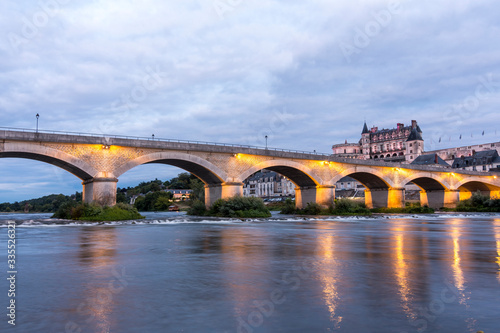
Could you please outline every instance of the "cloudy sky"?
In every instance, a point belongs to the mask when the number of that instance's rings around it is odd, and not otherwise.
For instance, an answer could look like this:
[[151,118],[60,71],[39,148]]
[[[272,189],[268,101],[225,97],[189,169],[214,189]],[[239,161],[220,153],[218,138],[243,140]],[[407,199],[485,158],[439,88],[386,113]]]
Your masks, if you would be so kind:
[[[421,126],[427,150],[484,142],[500,141],[500,12],[496,1],[450,0],[397,1],[361,0],[338,1],[328,0],[195,0],[173,1],[137,0],[109,1],[43,0],[39,1],[4,1],[0,7],[0,127],[35,129],[36,113],[40,114],[40,129],[79,132],[143,136],[264,145],[264,135],[269,136],[269,146],[292,149],[327,152],[334,143],[359,140],[364,119],[369,127],[392,128],[399,122],[407,124],[415,118]],[[0,165],[0,202],[21,200],[53,193],[69,194],[81,190],[80,180],[67,172],[41,162],[17,159],[2,159]],[[166,180],[182,171],[173,167],[148,165],[139,167],[123,175],[118,186],[128,186],[155,178]]]

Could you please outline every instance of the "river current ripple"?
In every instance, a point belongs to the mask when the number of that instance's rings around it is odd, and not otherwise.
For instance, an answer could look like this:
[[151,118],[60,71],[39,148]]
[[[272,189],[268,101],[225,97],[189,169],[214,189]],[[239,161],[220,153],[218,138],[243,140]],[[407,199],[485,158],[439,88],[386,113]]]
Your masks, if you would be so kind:
[[[148,213],[145,220],[105,223],[88,223],[51,219],[49,214],[0,214],[0,278],[1,332],[119,332],[350,332],[384,333],[437,332],[500,332],[500,214],[383,215],[372,217],[301,217],[274,215],[267,219],[230,219],[189,217],[179,213]],[[7,260],[8,224],[15,222],[16,256],[16,326],[8,324],[9,288]]]

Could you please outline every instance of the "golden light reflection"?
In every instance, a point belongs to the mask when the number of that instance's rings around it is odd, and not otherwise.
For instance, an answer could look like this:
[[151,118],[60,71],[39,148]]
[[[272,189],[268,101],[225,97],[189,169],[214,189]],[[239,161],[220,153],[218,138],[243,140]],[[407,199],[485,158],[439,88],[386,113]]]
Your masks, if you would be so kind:
[[461,262],[460,244],[461,230],[460,225],[461,221],[459,219],[455,219],[451,221],[451,234],[453,245],[453,260],[452,267],[454,279],[454,283],[455,287],[459,290],[460,295],[459,300],[460,304],[465,304],[466,300],[465,291],[465,280]]
[[409,259],[405,253],[405,248],[404,229],[401,227],[397,227],[393,230],[395,233],[395,273],[402,305],[403,310],[406,314],[409,319],[415,320],[417,317],[416,311],[412,307],[412,290],[409,283],[410,271],[408,263]]
[[83,317],[85,327],[91,328],[93,332],[102,333],[108,333],[111,326],[111,314],[113,313],[115,305],[113,301],[113,295],[109,287],[109,282],[114,278],[112,273],[115,262],[116,236],[114,228],[84,228],[80,237],[80,252],[79,256],[82,263],[92,276],[89,281],[84,297],[85,301],[79,305],[78,311]]
[[317,253],[321,259],[318,274],[322,284],[323,298],[330,314],[330,319],[334,324],[335,329],[339,328],[343,318],[338,313],[338,306],[340,299],[338,288],[338,277],[339,273],[338,271],[339,267],[336,261],[335,247],[337,246],[335,239],[335,235],[330,233],[318,237],[318,246]]
[[497,278],[500,283],[500,219],[495,219],[494,223],[495,229],[494,227],[494,231],[496,242],[496,249],[497,253],[496,262],[498,266]]

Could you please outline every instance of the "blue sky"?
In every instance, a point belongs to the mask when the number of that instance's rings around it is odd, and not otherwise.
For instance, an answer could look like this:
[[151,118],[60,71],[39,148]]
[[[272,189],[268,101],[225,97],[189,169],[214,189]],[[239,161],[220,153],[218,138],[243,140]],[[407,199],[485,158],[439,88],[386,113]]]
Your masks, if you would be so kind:
[[[335,142],[358,141],[364,120],[371,126],[393,128],[398,121],[407,124],[415,118],[421,126],[427,150],[484,142],[500,141],[499,110],[500,100],[500,14],[495,1],[351,1],[312,0],[308,1],[237,0],[135,1],[98,1],[43,0],[39,1],[3,1],[0,14],[0,123],[2,127],[35,128],[35,113],[40,113],[40,129],[110,134],[156,137],[264,145],[264,136],[268,134],[270,146],[292,149],[327,152]],[[41,162],[17,159],[1,159],[0,164],[0,202],[21,200],[53,193],[69,194],[81,190],[81,181],[71,174]],[[165,180],[183,171],[173,167],[149,165],[134,169],[120,177],[119,186],[128,186],[157,177]]]

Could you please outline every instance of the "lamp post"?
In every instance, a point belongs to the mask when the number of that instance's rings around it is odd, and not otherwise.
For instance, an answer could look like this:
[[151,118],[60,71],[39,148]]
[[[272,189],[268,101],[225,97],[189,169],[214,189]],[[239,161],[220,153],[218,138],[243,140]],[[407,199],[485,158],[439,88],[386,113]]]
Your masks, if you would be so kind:
[[156,135],[152,134],[152,139],[154,142],[154,136]]
[[269,136],[265,135],[265,140],[266,144],[265,145],[267,151],[268,148],[267,141],[268,137]]
[[39,115],[37,112],[36,117],[36,133],[38,133],[38,125]]

